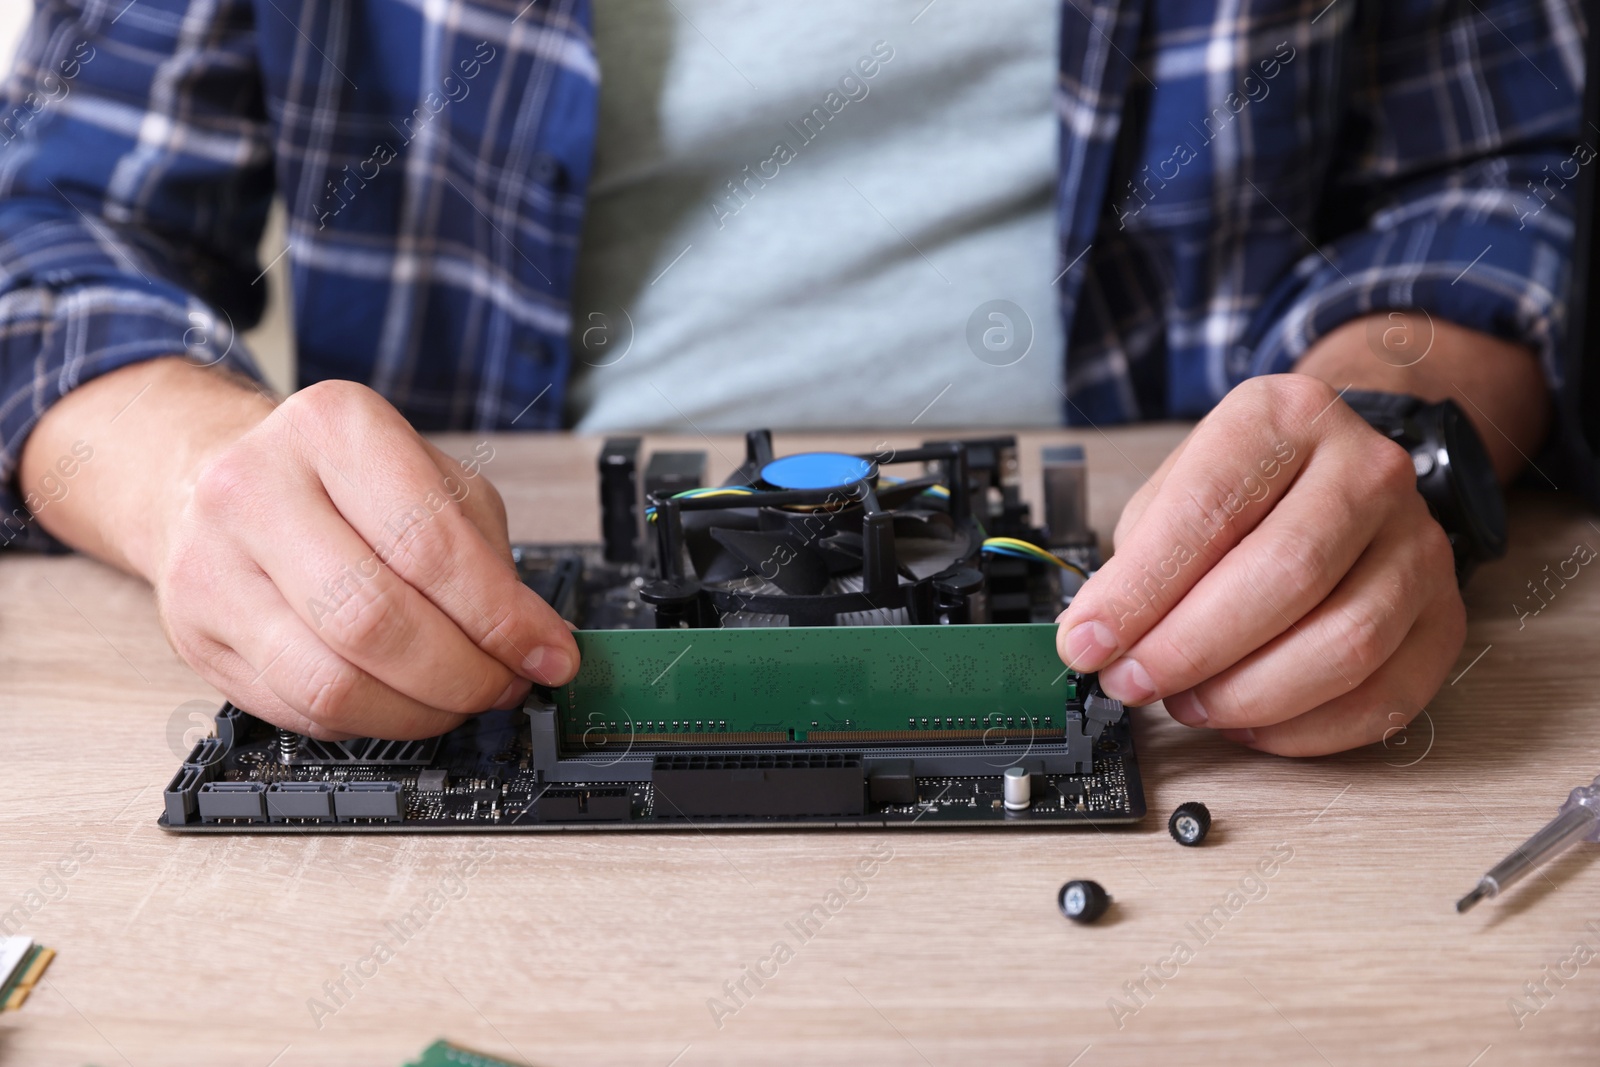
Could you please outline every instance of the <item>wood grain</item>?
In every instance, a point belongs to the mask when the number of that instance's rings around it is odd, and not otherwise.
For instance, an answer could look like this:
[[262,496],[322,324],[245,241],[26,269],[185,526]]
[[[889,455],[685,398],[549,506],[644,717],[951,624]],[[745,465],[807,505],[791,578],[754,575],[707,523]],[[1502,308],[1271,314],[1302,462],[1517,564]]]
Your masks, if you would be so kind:
[[[1515,496],[1513,555],[1481,572],[1469,591],[1472,626],[1455,675],[1405,742],[1308,762],[1260,756],[1172,723],[1156,708],[1138,714],[1151,817],[1130,831],[601,835],[185,838],[163,834],[154,822],[187,717],[218,700],[167,648],[147,588],[84,558],[0,557],[0,916],[61,953],[25,1010],[0,1017],[0,1062],[19,1064],[401,1065],[439,1035],[538,1065],[799,1063],[1100,1065],[1158,1063],[1479,1065],[1593,1063],[1600,1043],[1600,958],[1550,981],[1541,1005],[1522,989],[1560,971],[1579,941],[1600,951],[1598,848],[1576,851],[1512,896],[1457,917],[1451,905],[1487,867],[1549,817],[1568,789],[1600,772],[1600,721],[1594,716],[1600,573],[1588,567],[1521,624],[1511,605],[1579,542],[1600,547],[1600,531],[1572,500],[1537,492]],[[494,436],[488,472],[506,494],[514,537],[563,541],[597,536],[593,438]],[[1090,455],[1094,522],[1108,535],[1121,504],[1184,431],[1165,425],[1109,433],[1025,435],[1026,488],[1037,492],[1037,444],[1076,439]],[[1072,876],[1099,879],[1117,899],[1111,917],[1091,929],[1067,924],[1054,909],[1057,886]],[[1180,849],[1165,834],[1165,813],[1190,798],[1208,803],[1216,825],[1204,849]],[[739,455],[734,438],[669,443],[709,449],[714,473]],[[785,449],[828,443],[864,450],[876,442],[859,435],[779,439]],[[827,920],[805,941],[787,925],[820,904]],[[336,999],[326,989],[359,965],[368,973]],[[465,456],[477,440],[454,435],[440,444]],[[1514,1018],[1513,997],[1540,1010]],[[392,956],[362,964],[382,941]]]

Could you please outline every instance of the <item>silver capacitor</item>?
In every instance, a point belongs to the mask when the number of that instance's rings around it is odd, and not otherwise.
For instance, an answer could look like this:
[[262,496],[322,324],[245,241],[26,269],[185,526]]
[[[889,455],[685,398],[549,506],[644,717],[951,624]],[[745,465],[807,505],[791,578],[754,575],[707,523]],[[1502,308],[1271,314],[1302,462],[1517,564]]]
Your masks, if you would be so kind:
[[1003,800],[1005,809],[1013,811],[1027,810],[1031,804],[1031,776],[1027,770],[1018,766],[1013,766],[1005,771],[1003,778]]

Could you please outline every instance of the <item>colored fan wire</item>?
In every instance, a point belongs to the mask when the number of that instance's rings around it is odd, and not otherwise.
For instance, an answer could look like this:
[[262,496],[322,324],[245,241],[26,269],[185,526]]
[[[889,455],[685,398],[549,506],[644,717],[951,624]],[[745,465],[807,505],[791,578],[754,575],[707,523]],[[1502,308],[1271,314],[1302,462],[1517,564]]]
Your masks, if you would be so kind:
[[[758,495],[757,491],[746,487],[734,486],[723,486],[719,487],[701,487],[690,489],[672,495],[673,499],[695,498],[721,496],[751,496]],[[657,509],[653,506],[646,509],[646,516],[648,521],[655,521]]]
[[[699,487],[673,494],[673,499],[725,496],[751,496],[760,495],[760,491],[746,487],[734,486],[722,486],[718,487]],[[923,495],[930,495],[943,499],[949,499],[949,490],[941,485],[933,485],[923,490]],[[648,521],[655,522],[657,508],[653,507],[646,508],[646,517]],[[896,485],[901,479],[891,479],[884,475],[884,479]]]
[[1089,574],[1083,568],[1029,542],[1009,537],[988,537],[982,543],[982,551],[986,553],[1047,562],[1073,572],[1087,580]]
[[[934,484],[923,489],[921,495],[930,495],[942,499],[948,499],[950,495],[948,488],[942,485]],[[880,474],[879,480],[887,483],[892,486],[903,484],[907,480],[893,476]]]

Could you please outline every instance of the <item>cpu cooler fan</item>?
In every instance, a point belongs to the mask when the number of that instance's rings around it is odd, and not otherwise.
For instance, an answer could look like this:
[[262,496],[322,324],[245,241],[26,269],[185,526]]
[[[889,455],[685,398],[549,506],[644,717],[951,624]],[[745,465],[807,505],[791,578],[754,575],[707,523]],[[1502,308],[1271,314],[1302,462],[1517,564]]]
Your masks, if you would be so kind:
[[[644,585],[640,598],[655,607],[659,627],[890,625],[988,621],[984,575],[979,563],[985,532],[972,511],[965,444],[952,442],[876,454],[808,453],[774,457],[768,431],[747,434],[747,459],[722,486],[650,497],[649,522],[655,548],[655,577]],[[883,473],[884,466],[921,463],[917,476],[901,479]]]

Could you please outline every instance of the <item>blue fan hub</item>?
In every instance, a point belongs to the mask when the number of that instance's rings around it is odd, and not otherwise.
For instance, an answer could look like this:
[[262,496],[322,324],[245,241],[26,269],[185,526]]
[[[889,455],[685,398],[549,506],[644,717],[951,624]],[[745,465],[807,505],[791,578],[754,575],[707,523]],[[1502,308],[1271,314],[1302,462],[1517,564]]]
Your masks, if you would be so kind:
[[778,490],[813,490],[846,489],[872,476],[876,470],[871,460],[848,454],[828,452],[811,452],[790,455],[774,459],[761,468],[760,476],[763,482]]

